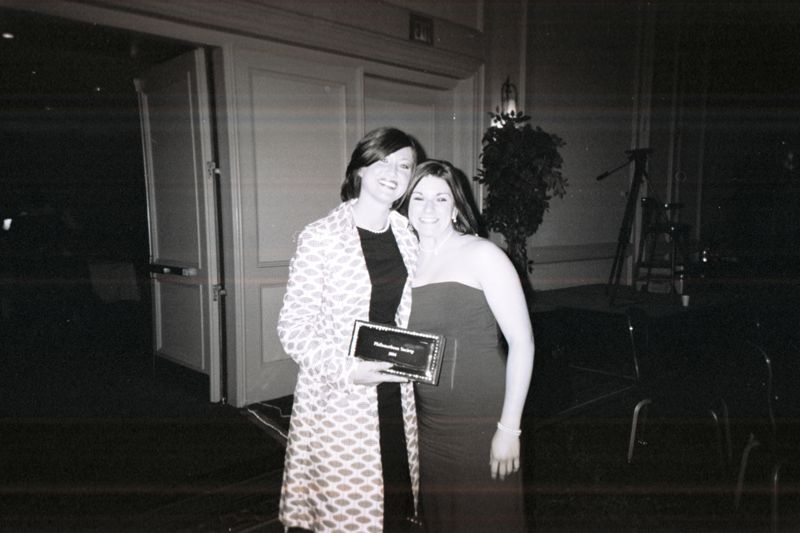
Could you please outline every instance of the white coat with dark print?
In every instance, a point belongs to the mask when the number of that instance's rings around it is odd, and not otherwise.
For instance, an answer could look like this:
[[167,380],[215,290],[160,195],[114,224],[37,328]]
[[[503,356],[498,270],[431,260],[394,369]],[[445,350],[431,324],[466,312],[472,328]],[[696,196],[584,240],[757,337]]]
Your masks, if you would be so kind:
[[[310,224],[300,233],[295,254],[291,261],[288,285],[278,323],[278,333],[286,353],[300,365],[289,432],[279,517],[285,526],[309,529],[319,533],[337,531],[380,532],[383,524],[383,495],[376,387],[351,384],[354,361],[347,354],[355,319],[369,320],[371,284],[352,210],[353,200],[342,204],[325,217]],[[406,218],[392,210],[389,220],[409,276],[396,315],[396,324],[407,327],[411,303],[411,281],[416,265],[418,244]],[[416,508],[419,481],[417,427],[412,384],[402,384],[401,391],[410,472]]]

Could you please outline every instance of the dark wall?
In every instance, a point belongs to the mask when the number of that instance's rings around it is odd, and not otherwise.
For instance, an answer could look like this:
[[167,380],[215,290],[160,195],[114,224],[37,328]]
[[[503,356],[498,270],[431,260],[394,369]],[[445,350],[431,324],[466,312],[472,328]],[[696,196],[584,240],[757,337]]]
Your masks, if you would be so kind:
[[3,184],[3,209],[22,223],[32,223],[34,216],[52,211],[54,217],[60,219],[60,227],[50,227],[49,232],[65,232],[63,246],[70,248],[72,252],[107,258],[132,259],[147,255],[146,207],[141,146],[135,95],[116,99],[114,107],[100,106],[90,101],[77,102],[70,109],[18,110],[13,124],[5,123],[2,134],[4,147],[1,164],[7,171]]
[[800,7],[796,3],[780,2],[754,4],[714,10],[709,43],[709,90],[703,191],[704,239],[724,253],[769,270],[791,268],[798,255],[796,243],[800,241],[800,180],[795,159],[800,152]]
[[0,39],[0,110],[0,168],[5,169],[0,184],[0,218],[12,218],[11,229],[0,232],[0,280],[3,286],[3,318],[61,318],[75,316],[75,309],[95,304],[88,267],[93,261],[109,260],[134,264],[143,297],[147,296],[146,278],[149,253],[146,194],[137,97],[133,80],[143,70],[191,48],[187,45],[98,26],[69,22],[61,19],[0,9],[1,30],[15,34],[13,39]]

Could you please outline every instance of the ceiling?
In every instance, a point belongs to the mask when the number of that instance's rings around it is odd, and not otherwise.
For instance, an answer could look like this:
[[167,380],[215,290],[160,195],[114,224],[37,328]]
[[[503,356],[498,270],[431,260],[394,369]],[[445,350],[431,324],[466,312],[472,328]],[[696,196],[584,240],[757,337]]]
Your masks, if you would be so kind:
[[28,205],[37,198],[45,198],[54,205],[70,204],[87,216],[107,208],[115,212],[103,214],[104,225],[114,227],[108,220],[126,220],[125,213],[142,212],[140,190],[142,183],[138,101],[133,79],[148,67],[165,61],[195,47],[190,44],[92,24],[74,22],[36,14],[0,9],[0,34],[11,33],[14,39],[0,37],[0,159],[0,167],[7,169],[0,183],[0,211]]
[[13,108],[28,107],[42,108],[75,104],[87,98],[134,93],[132,79],[147,66],[159,63],[192,48],[190,44],[133,32],[24,12],[0,9],[0,33],[14,34],[12,39],[0,38],[0,64],[3,74],[0,84],[0,98],[12,104]]

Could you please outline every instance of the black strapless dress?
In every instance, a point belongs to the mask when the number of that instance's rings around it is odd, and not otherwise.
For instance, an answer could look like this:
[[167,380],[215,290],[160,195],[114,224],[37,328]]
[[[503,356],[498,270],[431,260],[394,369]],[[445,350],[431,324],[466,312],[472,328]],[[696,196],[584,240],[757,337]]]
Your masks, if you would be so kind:
[[447,340],[439,386],[416,385],[420,451],[420,489],[422,517],[428,531],[465,532],[490,531],[516,532],[525,530],[522,482],[519,472],[501,481],[492,479],[490,472],[490,446],[502,409],[505,385],[505,360],[498,340],[496,323],[482,291],[456,282],[442,282],[414,288],[409,329],[445,334]]

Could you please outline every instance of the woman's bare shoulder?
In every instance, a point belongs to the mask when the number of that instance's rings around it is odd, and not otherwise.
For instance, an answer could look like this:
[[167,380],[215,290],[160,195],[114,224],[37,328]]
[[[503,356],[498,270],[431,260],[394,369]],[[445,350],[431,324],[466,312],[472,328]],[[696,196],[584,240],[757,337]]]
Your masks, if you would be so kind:
[[473,235],[464,235],[464,247],[466,252],[473,256],[474,259],[499,260],[507,258],[506,254],[499,246],[489,239]]

